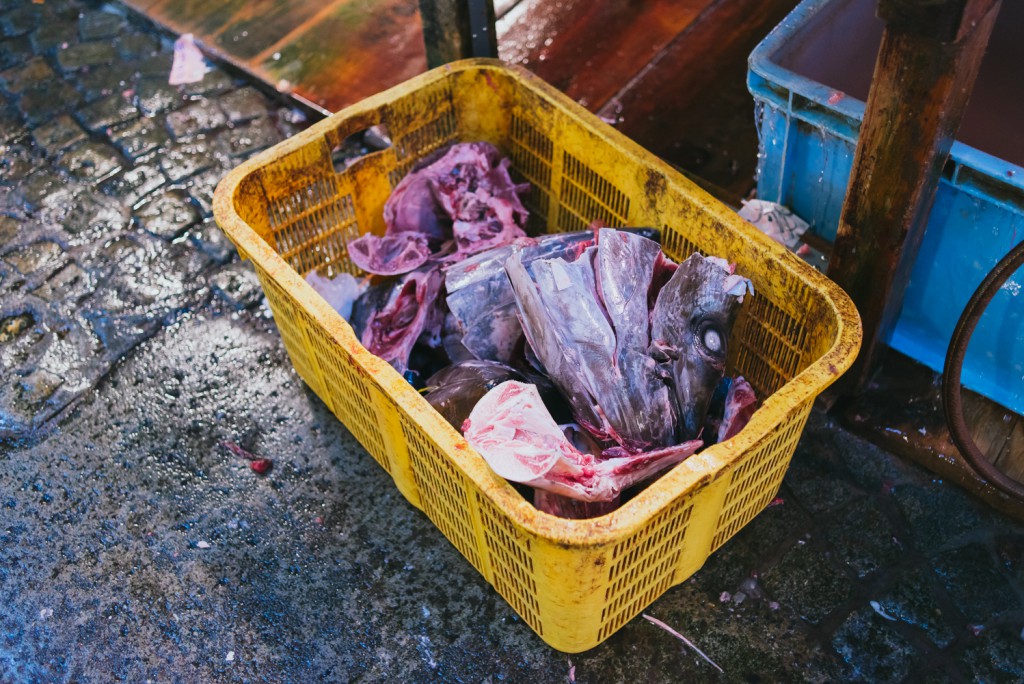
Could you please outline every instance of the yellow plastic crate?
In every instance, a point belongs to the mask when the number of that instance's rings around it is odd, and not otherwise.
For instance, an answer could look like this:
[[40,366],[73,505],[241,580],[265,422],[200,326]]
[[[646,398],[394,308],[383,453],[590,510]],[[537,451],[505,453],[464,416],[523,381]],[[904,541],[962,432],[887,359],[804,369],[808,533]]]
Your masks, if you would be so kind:
[[[847,369],[858,351],[861,332],[857,310],[838,287],[751,227],[684,177],[528,72],[490,60],[467,60],[438,68],[336,114],[239,166],[220,183],[213,202],[216,219],[244,257],[252,260],[295,369],[393,479],[407,501],[420,508],[544,641],[563,652],[581,652],[602,642],[672,586],[686,580],[719,547],[767,505],[776,494],[815,397]],[[392,188],[419,158],[451,141],[490,141],[512,159],[514,176],[534,185],[525,199],[536,230],[579,230],[597,218],[612,226],[661,227],[664,252],[679,261],[695,250],[728,258],[755,283],[756,295],[746,300],[731,337],[728,372],[745,375],[764,403],[738,436],[687,459],[612,514],[588,521],[565,520],[539,512],[491,469],[395,370],[363,348],[348,325],[302,278],[310,270],[328,264],[355,273],[346,251],[346,241],[366,232],[383,233],[382,207]],[[348,136],[376,124],[386,124],[394,146],[365,156],[346,169],[335,169],[331,152]]]

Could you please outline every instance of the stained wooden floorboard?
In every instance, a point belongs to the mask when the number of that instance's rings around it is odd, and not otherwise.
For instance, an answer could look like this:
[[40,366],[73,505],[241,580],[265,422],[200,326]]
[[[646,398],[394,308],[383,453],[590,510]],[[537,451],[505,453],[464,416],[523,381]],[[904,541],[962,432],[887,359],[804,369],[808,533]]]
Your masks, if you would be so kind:
[[733,197],[744,197],[753,187],[756,167],[757,139],[752,98],[746,88],[747,57],[768,32],[797,4],[796,0],[715,0],[636,77],[601,112],[604,118],[617,121],[619,130],[668,161],[724,189]]
[[546,0],[523,0],[498,23],[499,52],[503,60],[524,65],[583,105],[594,110],[598,109],[627,84],[674,38],[691,24],[714,0],[651,0],[647,2],[628,0],[567,0],[558,4]]
[[[750,50],[797,0],[559,0],[498,0],[495,4],[500,56],[507,61],[524,65],[612,123],[629,136],[702,181],[716,196],[735,204],[753,188],[757,149],[752,100],[745,87],[746,58]],[[273,86],[293,93],[325,111],[336,111],[422,72],[426,67],[417,0],[126,0],[127,4],[177,33],[191,32],[211,51]]]
[[294,94],[327,111],[335,111],[423,72],[426,67],[417,0],[125,0],[126,4],[176,33],[193,33],[205,48],[271,85]]

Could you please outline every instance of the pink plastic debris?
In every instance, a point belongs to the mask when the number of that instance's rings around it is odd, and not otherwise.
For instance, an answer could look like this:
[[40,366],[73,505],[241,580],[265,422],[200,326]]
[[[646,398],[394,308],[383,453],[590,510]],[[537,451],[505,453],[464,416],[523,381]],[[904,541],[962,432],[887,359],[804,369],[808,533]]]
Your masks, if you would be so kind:
[[235,443],[228,441],[224,441],[219,444],[237,457],[247,460],[252,471],[259,475],[263,475],[269,472],[273,466],[273,462],[271,459],[261,458],[244,449]]
[[175,41],[173,61],[168,83],[172,85],[181,85],[201,81],[209,69],[202,53],[195,42],[193,34],[188,33],[181,36]]

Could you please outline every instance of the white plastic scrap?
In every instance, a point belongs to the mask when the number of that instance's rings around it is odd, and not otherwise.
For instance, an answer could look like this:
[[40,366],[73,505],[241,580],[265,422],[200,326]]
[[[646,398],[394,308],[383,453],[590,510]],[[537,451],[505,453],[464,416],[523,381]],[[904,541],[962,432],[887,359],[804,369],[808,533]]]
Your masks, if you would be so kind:
[[753,225],[770,237],[790,249],[796,249],[800,244],[800,239],[810,225],[785,206],[770,201],[753,199],[745,201],[738,212],[739,216]]
[[689,647],[720,672],[724,674],[724,670],[713,661],[689,640],[684,636],[663,622],[646,614],[642,614],[644,618],[664,630],[681,640]]
[[168,83],[172,86],[198,82],[202,80],[204,76],[210,69],[202,53],[195,42],[193,34],[188,33],[181,36],[175,41],[173,61]]
[[207,549],[211,548],[211,546],[208,542],[204,541],[200,541],[195,545],[200,549]]
[[889,614],[883,609],[878,601],[871,600],[869,604],[875,612],[881,617],[887,620],[892,621],[897,621],[897,619]]
[[349,273],[340,273],[332,278],[321,275],[314,270],[306,275],[305,279],[324,299],[331,306],[346,320],[350,319],[354,303],[366,289],[368,285],[367,281],[361,282]]

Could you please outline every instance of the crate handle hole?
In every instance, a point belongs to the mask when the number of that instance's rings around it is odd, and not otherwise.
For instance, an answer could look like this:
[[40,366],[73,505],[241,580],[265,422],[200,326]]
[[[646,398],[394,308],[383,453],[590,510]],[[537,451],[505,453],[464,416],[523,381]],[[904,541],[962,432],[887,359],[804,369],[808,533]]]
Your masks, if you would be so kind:
[[386,124],[377,124],[355,132],[349,135],[331,149],[332,164],[336,173],[341,173],[354,164],[365,157],[386,149],[392,146],[392,141]]

